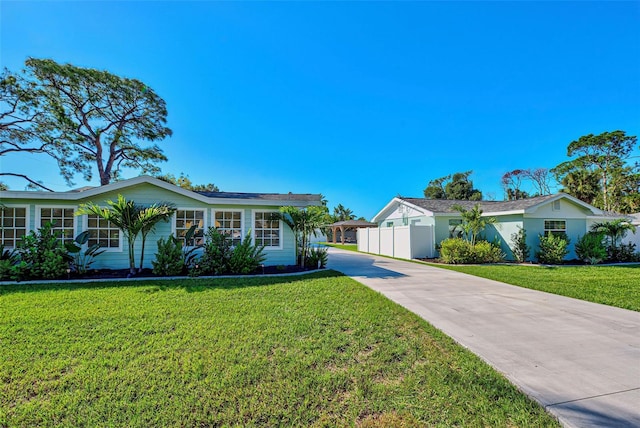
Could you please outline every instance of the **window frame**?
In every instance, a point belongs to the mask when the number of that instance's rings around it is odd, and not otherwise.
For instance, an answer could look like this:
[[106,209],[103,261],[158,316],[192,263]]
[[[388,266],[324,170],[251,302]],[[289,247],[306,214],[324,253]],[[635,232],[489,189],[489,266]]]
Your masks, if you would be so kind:
[[[30,218],[31,214],[29,205],[11,204],[4,204],[4,207],[13,209],[18,208],[25,208],[25,225],[24,227],[25,231],[25,235],[27,235],[33,230],[31,227]],[[14,234],[14,244],[22,240],[15,237],[15,225],[13,226]],[[0,245],[4,243],[3,234],[0,230]],[[9,249],[15,249],[16,245],[12,247],[4,247]],[[2,231],[6,229],[0,225],[2,227]],[[14,220],[15,222],[15,215]]]
[[211,226],[219,230],[215,225],[216,219],[216,213],[221,212],[221,213],[230,212],[235,213],[240,212],[240,243],[243,241],[246,234],[245,217],[245,213],[243,209],[231,209],[227,208],[223,209],[212,208],[211,211],[212,212],[211,217]]
[[[201,211],[203,214],[203,228],[202,226],[203,234],[202,239],[203,245],[206,241],[206,234],[208,227],[207,215],[208,209],[204,208],[182,207],[178,207],[175,212],[172,216],[171,225],[171,229],[172,233],[176,238],[180,238],[177,234],[177,215],[178,211]],[[184,247],[188,249],[197,248],[199,245],[186,245],[186,242],[183,241]],[[195,244],[195,239],[193,243]]]
[[[553,234],[556,236],[561,236],[565,238],[567,237],[567,219],[543,219],[543,236],[549,236],[549,234]],[[564,229],[551,228],[547,228],[547,222],[564,222]]]
[[[254,245],[257,245],[256,240],[256,213],[278,213],[278,210],[268,209],[252,209],[252,240]],[[283,222],[280,218],[278,221],[279,227],[279,246],[265,246],[264,249],[267,250],[283,250],[283,241],[284,231]]]
[[[64,243],[68,241],[72,243],[78,234],[78,216],[76,214],[78,210],[78,205],[35,205],[35,215],[34,230],[37,230],[41,228],[42,216],[41,209],[73,209],[73,236],[69,238],[62,238],[62,242]],[[58,228],[54,227],[53,230],[59,230]]]
[[[123,231],[118,228],[114,226],[113,228],[119,230],[118,239],[119,243],[118,247],[99,247],[106,252],[112,252],[116,253],[124,251],[123,242],[123,235],[124,235]],[[83,214],[82,217],[82,227],[83,231],[89,231],[88,221],[89,219],[89,214]],[[89,244],[87,243],[83,245],[83,248],[88,248]],[[100,230],[98,227],[94,230]],[[103,206],[99,208],[104,208]]]

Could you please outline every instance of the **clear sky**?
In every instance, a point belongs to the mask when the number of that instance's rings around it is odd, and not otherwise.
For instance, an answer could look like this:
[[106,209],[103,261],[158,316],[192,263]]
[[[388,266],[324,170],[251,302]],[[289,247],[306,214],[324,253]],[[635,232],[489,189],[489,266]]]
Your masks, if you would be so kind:
[[[323,193],[332,207],[340,202],[360,216],[371,217],[397,194],[420,197],[429,180],[458,171],[473,170],[474,185],[491,197],[502,199],[500,175],[515,168],[553,167],[566,159],[566,145],[583,135],[621,129],[632,135],[640,135],[640,2],[339,2],[246,2],[4,1],[0,2],[1,24],[0,65],[18,71],[28,56],[99,69],[141,80],[166,100],[174,136],[159,143],[170,160],[161,165],[164,173],[186,173],[194,183],[214,183],[225,191]],[[53,161],[21,155],[3,159],[1,169],[24,172],[58,190],[68,190]],[[6,180],[15,190],[24,185]],[[78,175],[76,186],[87,185]]]

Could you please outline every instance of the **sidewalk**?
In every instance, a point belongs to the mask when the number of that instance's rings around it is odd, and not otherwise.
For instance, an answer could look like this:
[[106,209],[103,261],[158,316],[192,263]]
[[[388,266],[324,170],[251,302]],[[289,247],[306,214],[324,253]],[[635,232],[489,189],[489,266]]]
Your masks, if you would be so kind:
[[540,403],[567,427],[640,427],[640,313],[513,286],[456,272],[424,265],[331,248],[328,267],[340,271],[375,290],[420,316],[492,365],[525,393]]

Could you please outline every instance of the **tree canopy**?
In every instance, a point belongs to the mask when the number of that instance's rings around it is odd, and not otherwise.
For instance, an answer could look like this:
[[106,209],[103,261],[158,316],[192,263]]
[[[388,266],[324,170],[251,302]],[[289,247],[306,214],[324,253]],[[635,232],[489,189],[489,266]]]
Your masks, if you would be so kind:
[[574,158],[560,164],[552,170],[558,180],[564,187],[564,191],[607,211],[631,212],[640,209],[640,175],[637,164],[633,165],[628,162],[637,142],[637,137],[628,135],[623,131],[613,131],[596,135],[590,134],[583,136],[569,144],[567,150],[567,155]]
[[159,174],[155,176],[157,178],[161,180],[175,185],[185,189],[193,191],[212,192],[219,192],[220,190],[216,185],[212,183],[204,184],[193,184],[189,177],[183,173],[180,173],[179,177],[169,173],[170,174]]
[[431,199],[467,200],[478,201],[482,199],[482,192],[473,187],[473,182],[468,178],[474,171],[468,171],[464,172],[459,172],[432,180],[424,190],[424,198]]
[[[27,81],[23,76],[12,73],[5,68],[0,75],[0,157],[16,153],[43,154],[55,157],[55,141],[46,142],[37,138],[38,134],[46,131],[42,119],[43,115],[40,110],[40,97],[42,93],[34,82]],[[23,173],[7,171],[4,167],[0,176],[11,176],[20,177],[27,181],[29,186],[47,190],[51,190],[35,179]]]
[[78,67],[70,64],[60,64],[50,59],[39,59],[31,58],[26,61],[26,68],[20,76],[6,72],[3,76],[2,130],[3,150],[29,151],[49,154],[57,160],[62,176],[71,185],[75,174],[81,174],[87,180],[91,180],[96,170],[102,186],[118,178],[122,168],[133,168],[145,173],[159,173],[157,163],[167,160],[161,149],[155,144],[144,146],[143,142],[156,142],[171,135],[171,131],[166,125],[167,110],[164,100],[152,89],[138,80],[117,76],[106,71]]

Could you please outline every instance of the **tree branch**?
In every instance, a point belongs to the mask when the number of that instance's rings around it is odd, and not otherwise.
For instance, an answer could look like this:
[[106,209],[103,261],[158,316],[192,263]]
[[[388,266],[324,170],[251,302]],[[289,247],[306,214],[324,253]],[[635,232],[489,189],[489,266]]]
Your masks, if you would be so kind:
[[53,190],[33,180],[25,175],[21,174],[13,173],[0,173],[0,176],[12,176],[22,178],[34,185],[48,191],[53,192],[55,192]]

